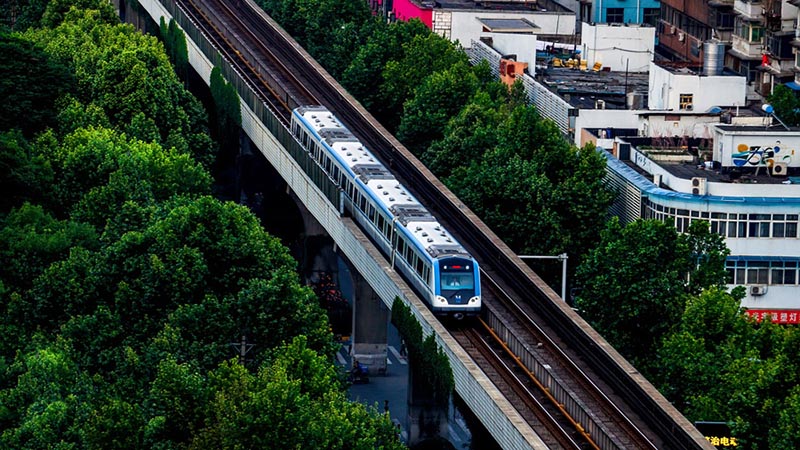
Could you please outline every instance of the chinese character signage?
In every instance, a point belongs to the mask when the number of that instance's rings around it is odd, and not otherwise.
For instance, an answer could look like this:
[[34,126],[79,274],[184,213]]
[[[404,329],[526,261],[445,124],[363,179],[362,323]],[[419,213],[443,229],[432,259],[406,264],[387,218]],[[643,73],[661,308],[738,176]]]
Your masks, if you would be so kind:
[[782,324],[800,324],[800,310],[776,310],[772,309],[768,310],[756,309],[745,310],[746,314],[758,321],[766,320],[770,320],[775,323]]
[[730,427],[724,422],[695,422],[695,426],[704,436],[709,443],[718,449],[734,449],[738,448],[737,438],[731,436]]

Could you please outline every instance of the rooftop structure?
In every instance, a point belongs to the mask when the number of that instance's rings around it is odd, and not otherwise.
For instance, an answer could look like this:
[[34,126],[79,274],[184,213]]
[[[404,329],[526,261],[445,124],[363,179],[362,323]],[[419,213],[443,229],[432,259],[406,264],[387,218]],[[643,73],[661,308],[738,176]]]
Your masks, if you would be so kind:
[[[453,41],[457,41],[468,49],[473,40],[479,40],[483,32],[526,33],[535,31],[537,35],[550,37],[554,40],[574,42],[576,33],[576,14],[553,0],[524,1],[456,0],[420,1],[415,0],[394,0],[390,3],[391,11],[385,11],[390,20],[409,20],[416,17],[436,33]],[[381,8],[384,3],[373,4],[373,8]],[[531,51],[535,53],[535,46]]]
[[627,94],[635,92],[646,93],[648,86],[648,73],[630,73],[615,71],[598,71],[551,67],[539,72],[538,80],[551,91],[557,94],[575,108],[584,109],[628,109]]

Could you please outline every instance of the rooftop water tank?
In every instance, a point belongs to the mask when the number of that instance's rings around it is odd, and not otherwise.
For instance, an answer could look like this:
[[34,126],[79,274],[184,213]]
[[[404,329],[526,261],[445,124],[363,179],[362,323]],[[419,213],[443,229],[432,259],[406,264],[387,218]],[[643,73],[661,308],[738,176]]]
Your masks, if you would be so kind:
[[703,75],[710,76],[714,76],[721,75],[724,67],[725,44],[719,41],[713,40],[704,42],[703,47],[704,52],[703,69]]

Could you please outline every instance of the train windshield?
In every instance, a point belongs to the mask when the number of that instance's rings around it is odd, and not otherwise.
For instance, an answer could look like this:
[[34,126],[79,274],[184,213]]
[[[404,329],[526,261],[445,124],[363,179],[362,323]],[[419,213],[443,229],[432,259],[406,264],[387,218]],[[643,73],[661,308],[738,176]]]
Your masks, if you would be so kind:
[[441,288],[444,290],[453,290],[474,289],[473,265],[468,263],[455,262],[457,263],[441,264]]

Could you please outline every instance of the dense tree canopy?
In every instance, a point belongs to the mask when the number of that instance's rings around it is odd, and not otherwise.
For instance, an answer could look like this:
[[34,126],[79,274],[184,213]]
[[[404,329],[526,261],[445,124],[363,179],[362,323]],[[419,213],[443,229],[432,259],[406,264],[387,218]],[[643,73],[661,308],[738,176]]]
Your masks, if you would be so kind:
[[[136,33],[131,26],[110,25],[104,6],[80,11],[58,1],[42,8],[45,24],[56,28],[32,29],[4,40],[43,72],[28,75],[33,84],[54,75],[53,67],[60,67],[74,83],[72,89],[26,92],[24,79],[7,93],[13,98],[40,98],[51,117],[45,124],[10,120],[0,138],[0,161],[5,195],[0,212],[0,253],[6,262],[0,270],[0,447],[20,449],[188,449],[284,446],[326,448],[401,448],[397,434],[388,417],[346,400],[338,369],[332,363],[333,342],[326,317],[311,289],[302,285],[287,248],[265,232],[256,218],[243,206],[210,198],[212,142],[205,133],[205,112],[176,77],[159,42]],[[229,344],[243,340],[252,349],[235,361],[228,360],[238,354]],[[18,62],[0,58],[4,67],[13,68]],[[227,119],[235,124],[237,118],[226,109]],[[221,92],[229,97],[229,86],[223,82]]]
[[[66,15],[66,20],[56,28],[31,30],[24,37],[40,44],[46,53],[56,60],[69,66],[76,75],[78,88],[72,108],[85,109],[92,111],[103,110],[100,121],[104,116],[115,129],[146,142],[156,142],[167,148],[174,148],[180,153],[189,153],[208,168],[213,158],[213,146],[207,134],[206,117],[199,102],[186,91],[172,68],[161,44],[156,38],[140,34],[130,25],[110,25],[94,10],[73,10]],[[61,133],[68,133],[85,124],[79,113],[68,116],[79,122],[64,121]]]
[[680,243],[675,228],[659,221],[651,220],[638,220],[623,227],[615,217],[602,232],[600,245],[590,253],[577,271],[578,283],[582,290],[575,303],[582,314],[612,345],[636,364],[646,365],[661,339],[680,318],[686,301],[684,288],[689,256],[688,249]]
[[0,104],[0,132],[17,128],[29,137],[47,127],[55,125],[56,111],[56,101],[62,96],[74,91],[76,87],[75,77],[63,63],[44,52],[35,44],[7,33],[0,32],[0,71],[3,75],[0,79],[0,98],[4,99]]

